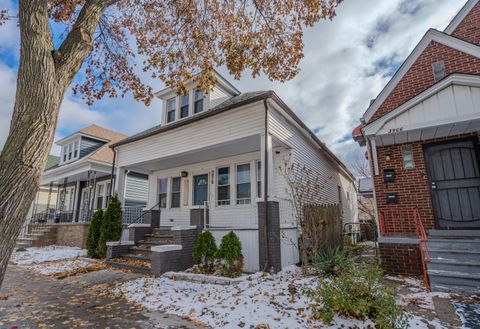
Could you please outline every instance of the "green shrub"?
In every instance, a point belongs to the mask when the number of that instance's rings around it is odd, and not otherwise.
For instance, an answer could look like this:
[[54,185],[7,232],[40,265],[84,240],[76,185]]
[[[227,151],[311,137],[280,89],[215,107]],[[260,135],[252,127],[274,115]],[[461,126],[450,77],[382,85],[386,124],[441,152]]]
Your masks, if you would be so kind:
[[408,327],[408,321],[407,316],[403,310],[396,305],[394,291],[380,283],[383,277],[383,273],[377,264],[367,264],[363,263],[354,266],[339,275],[328,280],[323,281],[317,288],[308,292],[308,295],[313,298],[316,302],[312,308],[315,317],[322,319],[325,323],[330,323],[336,314],[346,317],[352,317],[363,321],[369,318],[376,323],[379,329],[400,329]]
[[340,247],[333,247],[318,253],[312,257],[313,261],[313,266],[323,275],[338,275],[343,272],[347,270],[351,267],[352,263],[350,259],[347,251]]
[[87,237],[86,245],[87,249],[87,253],[89,257],[95,258],[99,258],[98,246],[100,238],[101,227],[103,219],[103,210],[99,209],[93,214]]
[[122,215],[121,204],[117,196],[111,197],[111,199],[107,208],[105,212],[100,231],[100,237],[98,245],[99,257],[106,257],[106,243],[109,241],[119,241],[121,237],[122,229]]
[[204,231],[198,235],[197,240],[192,250],[192,255],[195,261],[199,266],[200,269],[203,273],[208,274],[213,273],[215,269],[215,258],[217,251],[217,247],[213,236],[210,231]]
[[243,260],[242,249],[240,240],[236,234],[232,231],[225,235],[222,239],[219,249],[217,253],[217,258],[221,259],[221,265],[220,270],[222,275],[230,277],[240,276],[243,265]]

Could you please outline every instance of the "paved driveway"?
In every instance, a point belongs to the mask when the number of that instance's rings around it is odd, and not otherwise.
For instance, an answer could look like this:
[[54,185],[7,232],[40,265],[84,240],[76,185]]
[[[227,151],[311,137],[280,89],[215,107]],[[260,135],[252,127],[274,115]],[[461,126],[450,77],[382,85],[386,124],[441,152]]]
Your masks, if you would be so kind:
[[18,266],[10,265],[2,288],[0,292],[0,296],[8,296],[7,300],[0,300],[0,328],[128,328],[198,328],[195,326],[179,318],[158,312],[150,312],[140,307],[130,304],[123,299],[117,298],[110,293],[115,284],[136,278],[136,274],[112,270],[102,270],[79,275],[61,280],[54,279],[31,273],[26,269]]

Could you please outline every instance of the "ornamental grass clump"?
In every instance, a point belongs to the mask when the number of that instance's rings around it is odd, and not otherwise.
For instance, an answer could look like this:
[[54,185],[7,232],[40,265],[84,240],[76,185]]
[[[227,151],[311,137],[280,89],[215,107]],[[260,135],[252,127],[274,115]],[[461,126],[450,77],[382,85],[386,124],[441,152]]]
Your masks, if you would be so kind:
[[220,271],[221,275],[229,277],[236,277],[241,275],[243,266],[243,259],[241,242],[237,235],[232,231],[223,237],[218,251],[217,253],[217,257],[220,261]]
[[327,323],[331,323],[335,315],[362,320],[370,319],[376,323],[378,329],[399,329],[408,328],[408,319],[406,314],[403,309],[396,305],[395,299],[394,290],[382,284],[383,272],[377,264],[371,263],[355,264],[348,270],[321,282],[316,289],[309,290],[307,294],[317,302],[311,306],[312,311],[315,317],[322,320]]
[[352,262],[347,251],[341,247],[333,247],[317,253],[312,256],[312,263],[313,267],[319,274],[328,276],[331,275],[336,276],[342,273],[347,270],[352,266]]
[[215,263],[217,248],[214,237],[210,231],[204,231],[198,235],[197,240],[192,250],[192,255],[194,260],[198,265],[198,267],[203,274],[212,274],[215,270]]

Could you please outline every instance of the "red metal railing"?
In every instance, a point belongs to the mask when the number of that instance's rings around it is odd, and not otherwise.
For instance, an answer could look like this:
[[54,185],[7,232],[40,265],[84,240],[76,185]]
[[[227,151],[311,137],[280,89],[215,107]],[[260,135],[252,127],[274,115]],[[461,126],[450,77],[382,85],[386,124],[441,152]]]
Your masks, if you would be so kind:
[[423,278],[427,289],[430,290],[426,265],[430,260],[430,256],[427,243],[428,243],[428,237],[417,207],[412,209],[392,209],[387,212],[379,210],[379,227],[381,236],[411,236],[416,235],[419,239],[419,246],[422,266]]
[[414,217],[416,226],[416,232],[419,239],[419,246],[422,265],[423,278],[427,289],[430,290],[428,275],[426,265],[426,263],[430,262],[430,256],[428,248],[428,237],[424,226],[417,208],[413,209],[414,213]]

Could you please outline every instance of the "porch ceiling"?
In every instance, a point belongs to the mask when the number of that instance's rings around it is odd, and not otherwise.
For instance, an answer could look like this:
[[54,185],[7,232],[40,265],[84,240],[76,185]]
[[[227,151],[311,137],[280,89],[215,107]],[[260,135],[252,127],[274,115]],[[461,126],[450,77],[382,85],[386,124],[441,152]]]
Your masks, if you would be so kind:
[[[162,170],[197,163],[233,156],[248,153],[259,151],[261,150],[261,140],[260,135],[255,135],[233,141],[220,143],[204,148],[171,156],[143,162],[128,167],[128,169],[143,172],[150,172],[158,170]],[[274,147],[283,145],[274,139],[273,144]]]
[[88,171],[92,170],[96,172],[96,177],[97,179],[111,174],[111,166],[106,164],[94,163],[86,161],[81,163],[73,163],[55,168],[45,171],[41,181],[41,185],[49,185],[52,181],[54,185],[60,185],[64,183],[64,180],[66,177],[68,182],[81,181],[86,181],[88,178]]

